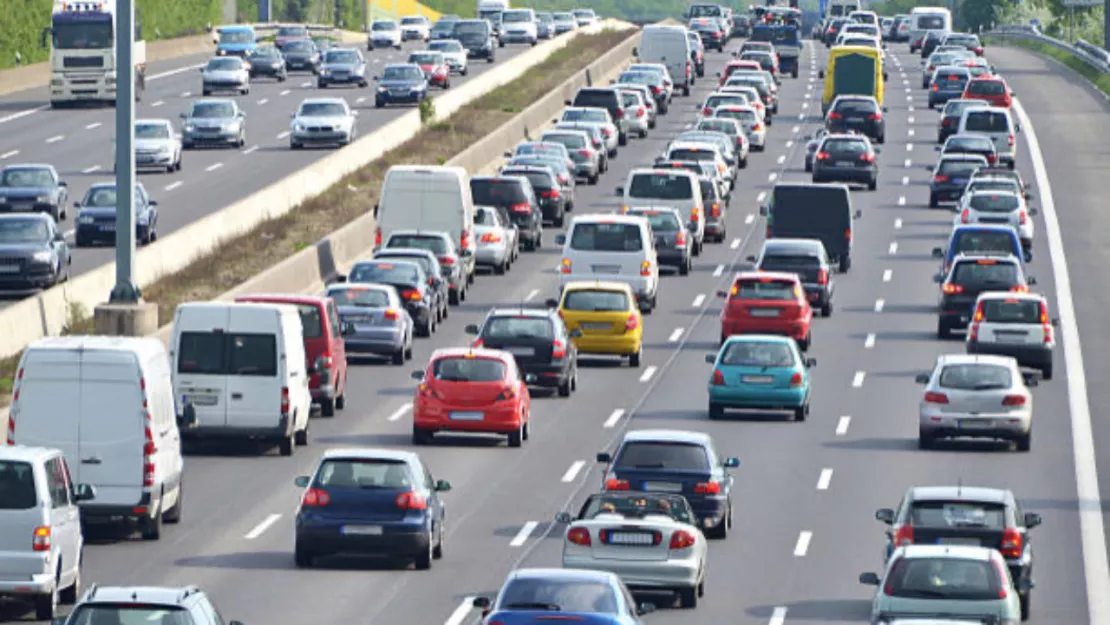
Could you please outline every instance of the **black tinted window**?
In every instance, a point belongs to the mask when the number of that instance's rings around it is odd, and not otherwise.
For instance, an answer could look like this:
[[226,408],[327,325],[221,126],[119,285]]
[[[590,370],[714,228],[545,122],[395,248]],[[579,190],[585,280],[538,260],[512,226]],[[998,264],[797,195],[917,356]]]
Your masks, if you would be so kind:
[[676,232],[682,229],[682,223],[674,213],[654,211],[634,211],[629,214],[645,217],[651,226],[653,231],[657,233],[663,233]]
[[0,510],[24,510],[32,508],[37,505],[36,489],[32,465],[24,462],[0,461]]
[[386,247],[391,248],[404,248],[421,249],[429,251],[437,255],[446,255],[450,251],[447,242],[441,237],[397,234],[390,237]]
[[1009,253],[1013,253],[1015,249],[1014,235],[1005,232],[991,231],[962,231],[957,234],[952,246],[955,253],[991,252],[997,251]]
[[501,205],[523,203],[529,202],[529,198],[523,187],[519,182],[510,180],[471,180],[470,183],[473,200],[475,204],[496,205]]
[[528,179],[534,189],[547,189],[556,186],[556,183],[550,174],[541,172],[527,171],[519,171],[505,170],[501,173],[508,175],[523,177]]
[[616,107],[618,103],[615,92],[611,91],[602,91],[580,90],[574,99],[573,106],[578,107],[593,107],[609,109]]
[[864,113],[862,114],[872,113],[877,111],[877,104],[869,100],[839,100],[833,110],[842,113],[855,114]]
[[869,150],[868,144],[861,140],[849,139],[829,139],[824,142],[821,150],[832,154],[848,156],[867,154]]
[[708,150],[697,149],[693,148],[676,148],[669,152],[668,158],[672,160],[687,161],[710,161],[714,160],[714,153]]
[[312,304],[298,304],[297,308],[300,314],[303,330],[303,336],[307,339],[313,339],[323,337],[323,316],[319,306]]
[[384,459],[343,459],[324,460],[315,478],[314,486],[325,489],[341,488],[398,490],[411,488],[414,484],[409,467],[404,462]]
[[640,227],[634,224],[618,223],[578,223],[574,227],[570,242],[571,249],[583,251],[636,252],[643,250],[643,244]]
[[817,257],[805,255],[769,254],[762,257],[760,264],[760,269],[766,271],[786,271],[793,272],[799,269],[816,269],[821,267],[821,262]]
[[457,382],[496,382],[504,379],[506,372],[505,364],[499,360],[483,358],[448,357],[437,360],[433,366],[433,375],[437,380]]
[[674,469],[700,471],[708,471],[710,467],[708,455],[705,449],[699,445],[682,443],[637,441],[624,444],[614,463],[615,468],[634,469],[638,468],[661,469]]
[[377,282],[393,284],[415,284],[420,282],[422,278],[418,269],[407,262],[403,264],[385,263],[368,263],[355,265],[348,278],[348,282],[355,283],[372,283]]
[[180,336],[178,351],[178,372],[185,374],[199,374],[222,375],[227,371],[226,360],[225,335],[217,333],[183,332]]
[[977,80],[970,83],[968,87],[968,92],[972,94],[987,95],[1001,95],[1005,93],[1005,88],[1002,82],[998,81]]
[[553,323],[550,319],[528,316],[496,317],[489,320],[482,330],[482,337],[495,339],[516,338],[528,338],[551,339],[555,336]]
[[498,610],[535,610],[537,605],[558,606],[559,611],[571,613],[588,613],[617,614],[619,606],[616,596],[608,584],[602,582],[527,577],[512,579],[501,592],[498,605]]
[[973,112],[968,115],[964,130],[971,132],[984,132],[988,133],[997,132],[1009,132],[1010,126],[1008,118],[1006,114],[999,112]]
[[563,301],[562,307],[567,310],[580,311],[605,312],[626,311],[630,310],[630,302],[627,294],[619,291],[587,290],[575,290],[567,293]]
[[186,374],[263,376],[271,377],[277,375],[277,356],[276,337],[271,334],[255,334],[251,333],[231,334],[215,332],[208,333],[184,332],[179,339],[178,372]]
[[1048,319],[1042,319],[1042,307],[1039,301],[1020,299],[989,299],[982,302],[983,319],[989,322],[1035,324],[1044,322]]
[[648,173],[634,175],[628,190],[629,196],[637,198],[668,200],[676,200],[689,199],[693,197],[692,185],[688,176],[673,174]]
[[942,161],[936,172],[951,177],[969,177],[978,169],[983,165],[975,161],[967,161],[948,160]]
[[913,526],[949,528],[979,528],[1004,529],[1006,522],[1005,509],[1002,504],[967,501],[918,501],[913,503],[910,513]]
[[277,358],[276,337],[271,334],[249,334],[228,335],[229,355],[228,361],[229,365],[228,374],[233,375],[260,376],[271,377],[277,375]]
[[979,284],[1006,286],[1017,283],[1018,279],[1017,267],[1013,264],[1008,262],[1003,263],[985,260],[983,261],[958,263],[953,276],[953,282],[964,285]]

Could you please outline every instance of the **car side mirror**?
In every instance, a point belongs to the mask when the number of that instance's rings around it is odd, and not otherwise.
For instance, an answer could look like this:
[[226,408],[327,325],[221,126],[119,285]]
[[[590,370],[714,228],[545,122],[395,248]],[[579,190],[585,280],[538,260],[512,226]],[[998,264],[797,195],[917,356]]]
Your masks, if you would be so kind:
[[715,364],[717,359],[717,355],[715,354],[706,354],[705,357],[705,362],[709,364]]
[[1027,387],[1037,387],[1041,378],[1042,374],[1038,371],[1027,371],[1022,373],[1023,379]]
[[73,203],[73,207],[77,209],[79,209],[81,208],[81,204],[78,200]]
[[65,181],[60,181],[56,184],[61,187],[68,187],[68,183]]
[[750,255],[745,258],[746,262],[754,263],[758,263],[758,258],[754,255]]
[[1027,279],[1027,285],[1033,286],[1032,285],[1037,285],[1037,280],[1034,276],[1029,276]]
[[447,492],[451,490],[452,486],[450,482],[446,480],[437,480],[434,486],[434,490],[438,492]]
[[862,218],[863,214],[863,213],[862,209],[857,209],[854,214],[853,217],[854,219],[858,219]]
[[1036,527],[1042,524],[1043,520],[1040,514],[1036,513],[1025,513],[1023,519],[1025,527],[1029,529]]
[[928,384],[931,378],[931,374],[919,374],[914,377],[916,383],[921,384]]
[[76,502],[92,501],[96,496],[96,490],[94,486],[85,483],[75,484],[73,495]]
[[1031,216],[1037,216],[1039,212],[1038,209],[1030,207],[1028,210],[1028,214]]
[[614,188],[614,194],[617,196],[623,196],[624,194],[624,187],[620,186]]
[[158,201],[156,200],[148,200],[148,205],[151,206],[158,206]]
[[373,76],[372,80],[377,81],[381,80],[380,79],[380,77],[378,76]]
[[1010,91],[1009,95],[1011,96],[1015,96],[1017,95],[1015,91],[1011,90]]
[[475,597],[472,602],[473,607],[478,608],[484,609],[488,609],[491,605],[491,600],[487,597]]
[[804,135],[802,138],[802,140],[806,141],[810,141],[813,139],[813,135]]
[[503,153],[503,156],[506,158],[512,158],[513,154],[512,152],[508,151],[507,151]]
[[638,605],[636,611],[637,616],[640,616],[652,613],[656,611],[656,607],[655,604],[645,602]]
[[880,582],[879,576],[873,572],[866,572],[859,575],[859,582],[864,585],[879,586]]
[[569,333],[570,338],[580,338],[584,335],[583,334],[582,330],[576,328]]
[[759,208],[759,212],[760,216],[764,216],[764,217],[768,216],[769,212],[769,207],[766,205],[761,205]]
[[205,70],[205,68],[203,67],[199,68],[198,67],[198,72],[203,73]]
[[876,510],[875,515],[875,519],[889,525],[893,524],[894,520],[894,510],[887,508]]
[[566,106],[572,106],[572,101],[568,99],[566,100],[564,100],[565,107]]
[[297,476],[294,480],[294,485],[299,488],[308,488],[310,481],[310,476]]
[[424,378],[424,370],[414,370],[410,372],[410,377],[415,380],[422,381]]
[[474,335],[478,335],[480,330],[478,325],[471,324],[466,326],[464,330],[467,334]]
[[944,249],[941,247],[934,247],[931,254],[933,258],[943,258],[944,254]]
[[570,514],[566,512],[560,512],[555,515],[555,522],[562,524],[570,524],[573,520]]
[[198,419],[195,406],[191,403],[189,403],[184,406],[182,415],[178,422],[179,428],[190,429],[195,428],[198,424]]
[[728,457],[722,464],[723,467],[728,468],[735,468],[740,466],[740,462],[738,458],[734,457]]
[[940,284],[944,282],[944,275],[938,273],[933,276],[933,281],[938,284]]
[[564,245],[566,242],[566,235],[562,234],[560,234],[555,236],[555,243],[558,245]]
[[57,242],[64,242],[65,238],[64,234],[60,231],[56,231],[54,235],[54,241]]
[[596,454],[596,461],[600,463],[610,463],[612,460],[612,456],[607,452],[600,452]]
[[812,368],[817,366],[817,360],[818,359],[810,357],[812,358],[807,358],[804,363],[807,368]]
[[639,56],[638,47],[632,49],[632,55],[633,57],[637,57]]
[[819,69],[818,77],[822,79],[825,78],[825,71],[826,70],[822,69],[820,71]]

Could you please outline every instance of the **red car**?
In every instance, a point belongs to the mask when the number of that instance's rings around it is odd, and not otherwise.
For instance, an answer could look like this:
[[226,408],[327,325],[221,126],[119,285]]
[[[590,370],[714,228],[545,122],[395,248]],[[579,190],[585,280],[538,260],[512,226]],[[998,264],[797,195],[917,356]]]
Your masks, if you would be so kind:
[[436,432],[463,432],[506,435],[509,447],[520,447],[529,436],[530,408],[531,402],[527,384],[536,382],[532,374],[525,375],[518,369],[514,355],[500,350],[461,347],[438,349],[432,355],[425,371],[413,371],[413,378],[421,381],[413,403],[413,445],[429,443]]
[[345,406],[345,395],[348,367],[342,326],[334,301],[329,297],[289,294],[243,296],[236,298],[236,302],[287,304],[295,307],[299,310],[302,322],[305,351],[309,376],[309,383],[313,403],[319,406],[323,417],[333,417],[336,409],[342,410]]
[[721,339],[722,343],[730,336],[740,334],[773,334],[790,336],[797,341],[801,349],[807,349],[811,341],[811,328],[814,312],[807,299],[804,287],[795,273],[751,271],[738,273],[730,290],[717,293],[726,303],[721,318]]
[[986,101],[995,107],[1011,108],[1013,94],[1004,79],[996,76],[985,76],[970,80],[967,84],[962,97],[966,99],[973,99]]
[[758,62],[746,60],[734,60],[727,63],[723,72],[719,73],[719,86],[723,86],[727,81],[730,75],[737,70],[747,70],[762,71],[762,68]]
[[444,56],[441,52],[427,51],[420,51],[411,53],[407,63],[419,65],[427,78],[430,85],[446,89],[450,87],[450,71]]

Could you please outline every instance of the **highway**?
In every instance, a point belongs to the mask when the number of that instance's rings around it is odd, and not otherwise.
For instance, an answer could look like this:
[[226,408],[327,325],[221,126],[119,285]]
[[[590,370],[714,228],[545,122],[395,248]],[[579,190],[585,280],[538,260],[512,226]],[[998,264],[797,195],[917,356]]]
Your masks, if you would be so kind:
[[[930,369],[938,354],[963,351],[962,343],[935,339],[936,262],[929,254],[948,234],[953,214],[927,208],[927,165],[933,163],[936,113],[928,110],[919,83],[918,59],[893,43],[887,93],[887,142],[882,148],[879,190],[853,192],[853,202],[864,214],[856,224],[854,262],[850,274],[837,275],[836,312],[815,322],[811,355],[816,358],[811,416],[802,424],[774,418],[709,422],[706,415],[707,352],[716,351],[720,306],[714,295],[760,246],[764,227],[756,206],[777,180],[805,181],[801,137],[820,126],[818,69],[826,51],[807,42],[800,79],[783,81],[781,109],[769,134],[768,149],[743,170],[728,213],[729,240],[706,248],[688,277],[665,276],[656,312],[645,318],[644,366],[634,370],[583,360],[578,393],[568,399],[536,396],[531,439],[519,450],[452,437],[420,450],[436,477],[449,480],[446,556],[428,572],[402,571],[367,561],[336,561],[308,572],[292,568],[292,517],[299,495],[292,478],[309,472],[326,446],[410,447],[412,382],[407,367],[352,365],[346,409],[333,419],[313,419],[310,446],[289,459],[240,449],[217,450],[187,458],[184,519],[155,543],[95,536],[85,553],[84,581],[128,585],[198,585],[212,593],[224,618],[248,623],[379,622],[456,625],[475,622],[467,598],[496,591],[513,566],[559,566],[562,534],[549,520],[600,487],[594,452],[611,448],[627,428],[680,428],[710,432],[721,455],[737,457],[734,531],[728,539],[711,543],[707,592],[696,611],[665,609],[644,618],[648,625],[691,623],[770,624],[866,622],[873,589],[856,583],[859,572],[881,570],[884,526],[872,519],[875,508],[895,506],[910,485],[956,484],[1012,487],[1028,511],[1042,513],[1045,524],[1033,531],[1037,557],[1031,625],[1088,622],[1067,384],[1072,372],[1057,352],[1057,378],[1035,389],[1036,422],[1032,452],[1019,454],[993,444],[950,444],[933,451],[916,450],[918,388],[912,376]],[[464,325],[478,322],[492,304],[542,300],[556,293],[559,250],[546,248],[523,257],[506,277],[481,277],[434,339],[418,341],[413,365],[421,368],[434,347],[465,343]],[[608,212],[616,206],[612,191],[634,166],[648,165],[669,139],[693,122],[697,106],[716,81],[700,80],[691,98],[680,98],[650,137],[625,148],[596,187],[579,187],[576,212]],[[1038,229],[1031,272],[1058,310],[1043,220]],[[1029,149],[1023,149],[1017,166],[1033,181]],[[999,55],[1000,68],[1023,66],[1026,57]],[[1066,178],[1052,180],[1063,193],[1083,192]],[[706,76],[720,70],[727,56],[713,53]],[[1033,119],[1048,147],[1048,127]]]
[[[288,137],[292,115],[303,99],[313,97],[344,97],[359,114],[357,125],[359,136],[365,136],[413,108],[409,105],[374,109],[374,83],[365,89],[354,87],[317,88],[313,74],[293,71],[284,84],[268,78],[255,79],[247,96],[215,94],[211,97],[234,97],[246,113],[247,145],[242,149],[205,148],[185,151],[181,173],[143,172],[137,177],[159,204],[158,234],[162,236],[248,196],[334,152],[331,148],[290,151]],[[112,180],[114,108],[68,109],[53,110],[45,107],[45,89],[0,99],[0,166],[18,163],[50,163],[69,184],[70,218],[62,224],[71,243],[75,212],[71,203],[81,199],[91,184]],[[179,114],[186,112],[191,102],[200,98],[201,80],[199,69],[209,56],[190,56],[152,67],[143,101],[136,113],[136,118],[168,118],[180,129]],[[74,249],[71,273],[73,277],[114,260],[113,247]],[[406,62],[410,51],[424,48],[420,43],[408,42],[403,50],[365,51],[370,75],[377,75],[386,64]],[[469,76],[452,76],[453,89],[520,53],[527,46],[511,45],[499,50],[497,64],[471,60]]]

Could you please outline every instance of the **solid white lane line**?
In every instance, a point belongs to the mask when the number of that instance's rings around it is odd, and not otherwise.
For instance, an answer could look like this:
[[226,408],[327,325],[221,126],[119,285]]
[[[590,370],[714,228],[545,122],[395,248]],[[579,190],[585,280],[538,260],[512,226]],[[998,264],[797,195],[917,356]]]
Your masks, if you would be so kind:
[[863,385],[866,375],[866,371],[857,371],[854,375],[852,382],[853,388],[859,388]]
[[244,537],[246,540],[254,540],[260,536],[275,523],[281,518],[281,514],[274,513],[269,515],[261,522],[248,532]]
[[647,383],[654,375],[657,370],[657,366],[648,366],[644,371],[638,380],[642,383]]
[[875,301],[874,309],[876,313],[882,312],[885,305],[885,300],[880,298]]
[[1110,623],[1110,564],[1107,560],[1106,541],[1087,384],[1079,333],[1063,240],[1054,202],[1050,181],[1036,132],[1021,103],[1015,100],[1013,106],[1022,124],[1040,194],[1055,282],[1066,366],[1069,408],[1080,520],[1080,528],[1089,616],[1089,623]]
[[799,534],[794,551],[794,556],[799,557],[804,557],[806,554],[813,535],[811,531],[803,531]]
[[889,246],[888,253],[890,255],[894,255],[897,253],[898,247],[898,243],[896,242],[891,242]]
[[816,486],[817,490],[828,490],[830,485],[833,473],[833,469],[829,468],[824,468],[821,472]]
[[865,340],[865,349],[871,349],[875,346],[876,336],[874,333],[868,333]]
[[684,331],[684,328],[676,328],[672,332],[668,338],[668,342],[673,343],[677,342],[681,337]]
[[704,302],[707,297],[703,294],[698,294],[692,302],[692,306],[696,308],[701,306]]
[[469,615],[473,607],[474,596],[468,596],[463,598],[461,602],[452,613],[445,622],[444,625],[462,625]]
[[573,462],[564,474],[560,480],[564,483],[569,483],[573,481],[581,470],[583,469],[586,463],[583,459]]
[[722,264],[716,267],[713,273],[713,277],[720,277],[723,273],[725,268],[726,267]]
[[164,191],[171,191],[183,185],[183,181],[176,181],[169,184],[164,187]]
[[256,145],[254,145],[242,151],[243,154],[250,154],[258,150],[260,146]]
[[151,104],[152,107],[159,107],[165,104],[165,102],[161,100],[160,100]]
[[890,282],[892,278],[893,273],[891,269],[888,269],[884,270],[882,278],[883,282]]
[[745,218],[745,225],[749,225],[753,222],[755,218],[755,214],[748,214]]
[[841,416],[838,421],[835,433],[836,436],[844,436],[848,431],[850,425],[851,417],[849,416]]
[[900,206],[904,206],[906,203],[906,197],[901,195],[898,199],[897,204]]
[[64,135],[55,135],[45,140],[46,144],[50,144],[58,142],[64,139]]
[[387,420],[391,422],[394,422],[400,419],[412,409],[413,405],[411,402],[402,405],[389,416]]
[[211,172],[219,169],[223,167],[223,166],[222,162],[218,162],[206,167],[205,171],[207,172]]
[[0,155],[0,160],[10,158],[18,155],[21,152],[17,149],[11,150]]
[[734,238],[730,245],[730,249],[734,250],[739,248],[742,242],[740,238]]
[[533,289],[525,296],[524,301],[529,301],[536,297],[539,293],[539,289]]
[[92,173],[99,170],[101,166],[97,165],[93,165],[82,170],[82,173],[87,174]]
[[771,616],[768,625],[784,625],[787,612],[787,608],[785,607],[779,606],[774,608]]
[[903,220],[900,218],[896,218],[894,224],[894,228],[897,229],[901,229],[903,226]]
[[624,416],[625,412],[623,409],[615,409],[604,423],[602,427],[609,428],[613,428],[620,420]]
[[510,547],[519,547],[524,545],[535,529],[538,525],[538,523],[534,521],[529,521],[523,526],[510,543]]
[[94,123],[87,124],[85,127],[86,130],[92,130],[100,127],[103,124],[100,122],[92,122]]

